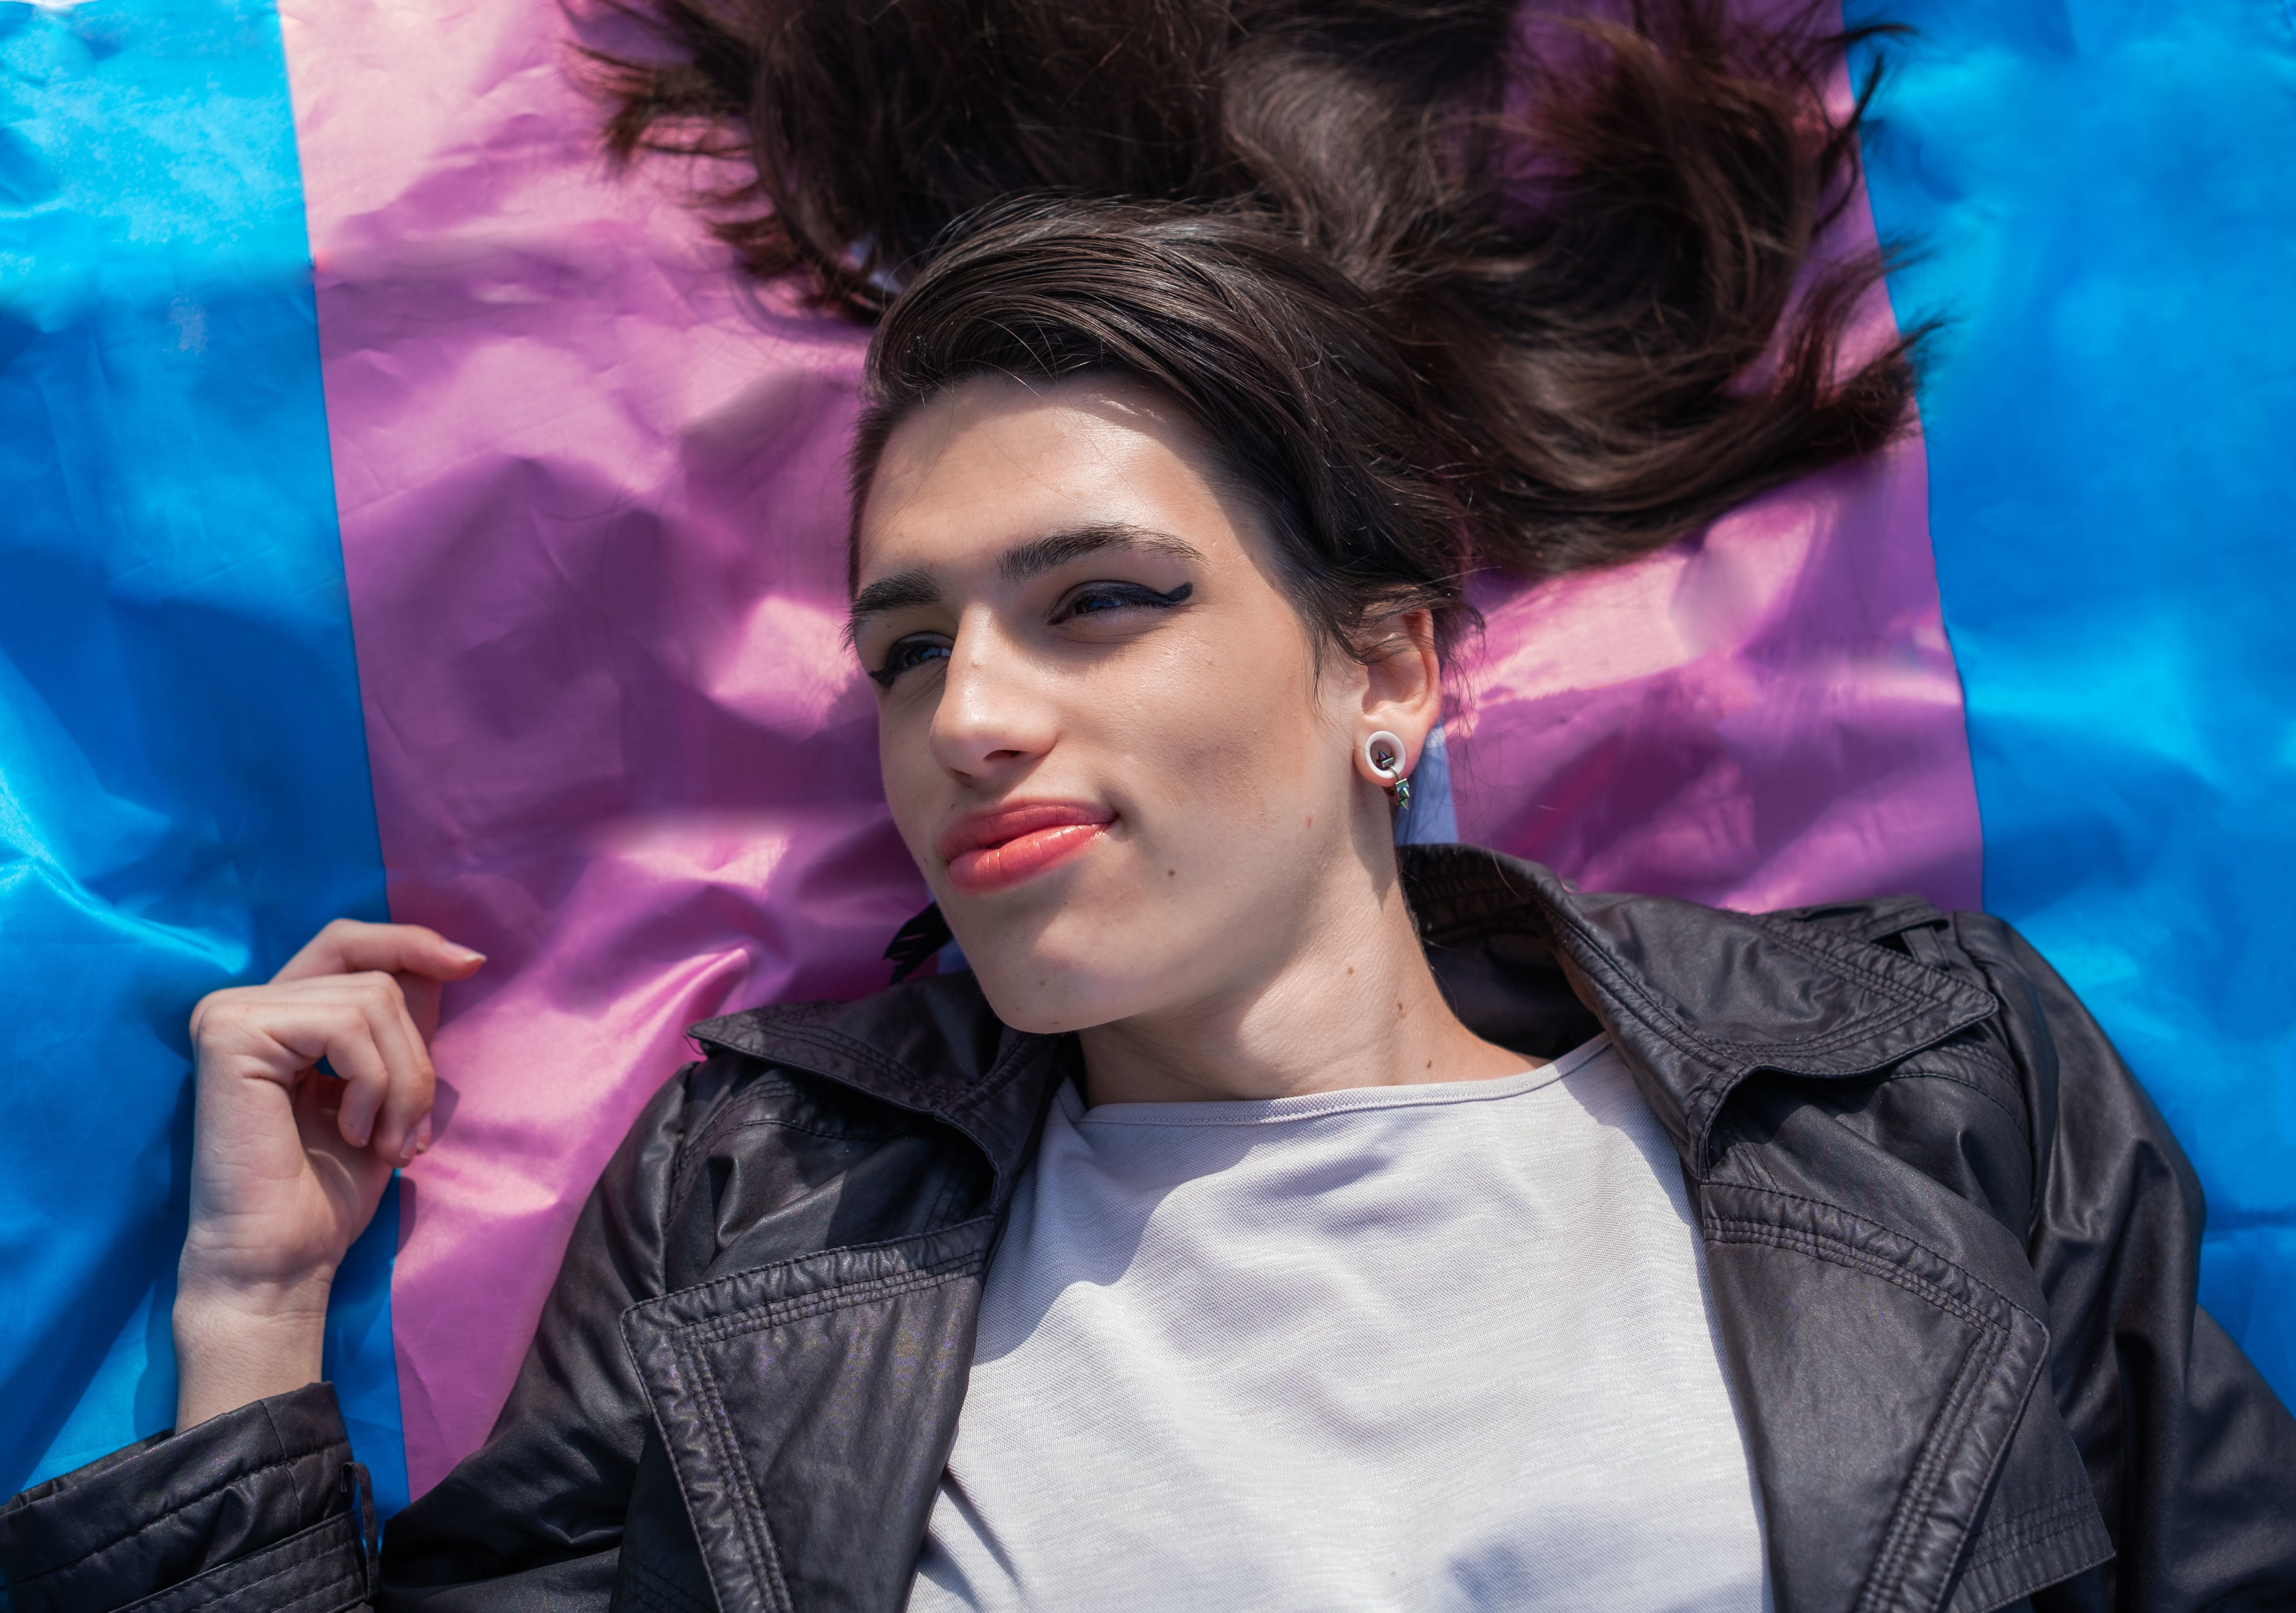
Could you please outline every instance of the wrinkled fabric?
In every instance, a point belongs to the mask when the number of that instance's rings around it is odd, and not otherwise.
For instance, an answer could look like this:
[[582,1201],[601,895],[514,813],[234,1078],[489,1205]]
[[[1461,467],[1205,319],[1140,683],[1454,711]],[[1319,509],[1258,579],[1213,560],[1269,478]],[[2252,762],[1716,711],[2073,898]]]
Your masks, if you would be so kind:
[[2289,545],[2296,523],[2296,9],[2267,0],[1967,4],[1929,0],[1857,0],[1849,13],[1910,24],[1865,143],[1874,210],[1884,234],[1919,243],[1889,284],[1902,320],[1947,319],[1923,388],[1939,586],[1967,695],[1969,740],[1986,836],[1984,903],[2027,932],[2095,1009],[2190,1151],[2210,1197],[2203,1288],[2214,1310],[2285,1395],[2296,1395],[2296,985],[2282,937],[2296,888],[2296,571]]
[[1616,1613],[1769,1613],[1757,1498],[1712,1324],[1697,1227],[1675,1152],[1615,1049],[1600,1037],[1534,1069],[1484,1079],[1328,1090],[1267,1099],[1090,1105],[1072,1082],[1057,1085],[988,1271],[956,1439],[930,1516],[908,1613],[1029,1613],[1049,1608],[1153,1607],[1177,1613],[1318,1613],[1369,1606],[1426,1613],[1515,1613],[1597,1606]]
[[[0,5],[0,1490],[54,1475],[173,1420],[176,1384],[169,1327],[190,1148],[188,1015],[205,992],[266,977],[331,917],[386,914],[335,518],[295,143],[275,18],[259,0],[91,0],[77,6]],[[326,1346],[357,1439],[388,1499],[403,1500],[388,1291],[395,1229],[384,1223],[362,1243],[339,1280]]]
[[[63,1613],[123,1607],[161,1587],[178,1592],[165,1606],[211,1608],[236,1613],[325,1613],[362,1603],[370,1592],[373,1515],[364,1468],[356,1464],[332,1386],[319,1383],[254,1403],[184,1432],[158,1434],[13,1497],[0,1510],[0,1603],[14,1613]],[[119,1529],[122,1517],[138,1519],[135,1528]]]
[[1751,503],[1693,539],[1634,564],[1526,589],[1486,583],[1478,593],[1489,626],[1464,662],[1448,746],[1460,838],[1556,865],[1587,888],[1669,893],[1756,910],[1819,900],[1914,891],[1949,909],[1977,905],[1980,846],[1954,661],[1944,634],[1927,546],[1923,450],[1918,438]]
[[[1405,879],[1436,970],[1472,1027],[1537,1058],[1606,1031],[1678,1157],[1705,1248],[1718,1340],[1744,1420],[1779,1612],[2272,1609],[2296,1594],[2296,1421],[2194,1300],[2201,1206],[2191,1168],[2109,1044],[2046,966],[2000,921],[1904,899],[1752,918],[1653,898],[1576,894],[1539,867],[1456,846],[1408,852]],[[1078,1069],[1074,1038],[1021,1035],[997,1025],[970,976],[958,974],[860,1000],[751,1010],[695,1027],[707,1058],[660,1088],[593,1194],[505,1413],[486,1445],[390,1525],[378,1609],[896,1609],[902,1605],[966,1390],[990,1247],[1036,1145],[1046,1102]],[[111,1463],[78,1514],[70,1483],[37,1498],[45,1527],[109,1543],[164,1528],[176,1510],[122,1481],[167,1442]],[[18,1504],[0,1511],[0,1582],[29,1557]],[[217,1420],[257,1440],[261,1405]],[[242,1559],[217,1554],[191,1567],[226,1577]],[[298,1512],[314,1527],[345,1510],[340,1501]],[[190,1580],[180,1607],[217,1608]]]
[[486,970],[447,994],[438,1145],[408,1176],[394,1318],[411,1479],[432,1484],[492,1421],[585,1194],[646,1097],[677,1061],[684,1026],[733,1002],[858,993],[884,983],[881,949],[924,893],[890,825],[876,776],[873,705],[842,645],[842,461],[864,332],[747,297],[682,203],[674,167],[618,181],[596,157],[596,109],[573,86],[565,13],[543,1],[470,8],[286,7],[347,573],[391,911],[488,953]]

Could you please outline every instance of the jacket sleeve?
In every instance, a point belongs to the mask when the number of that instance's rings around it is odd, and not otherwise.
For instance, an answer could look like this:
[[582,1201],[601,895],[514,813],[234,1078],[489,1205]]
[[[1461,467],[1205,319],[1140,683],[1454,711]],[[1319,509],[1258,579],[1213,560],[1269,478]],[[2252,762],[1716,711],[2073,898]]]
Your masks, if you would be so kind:
[[354,1463],[332,1387],[321,1384],[237,1409],[179,1435],[159,1435],[18,1495],[0,1509],[0,1608],[13,1613],[98,1613],[135,1604],[138,1613],[340,1613],[352,1609],[603,1613],[612,1596],[627,1509],[648,1428],[646,1403],[618,1332],[621,1310],[661,1290],[661,1215],[691,1101],[690,1069],[668,1083],[648,1105],[586,1205],[509,1402],[485,1445],[389,1525],[379,1570],[365,1471]]
[[2235,1344],[2196,1303],[2204,1204],[2197,1177],[2159,1114],[2087,1010],[2046,961],[2004,922],[1967,913],[1955,918],[1956,935],[2004,1005],[2005,1030],[2029,1092],[2040,1171],[2029,1249],[2049,1304],[2051,1381],[2057,1404],[2082,1454],[2117,1555],[2109,1562],[2033,1599],[2037,1610],[2296,1609],[2296,1422]]
[[323,1383],[238,1408],[180,1434],[160,1434],[17,1495],[0,1509],[0,1604],[17,1613],[101,1613],[134,1603],[142,1613],[342,1613],[368,1608],[373,1562],[374,1518],[364,1469],[354,1463],[332,1386]]
[[386,1613],[604,1613],[612,1597],[630,1500],[651,1427],[646,1400],[619,1330],[621,1312],[663,1291],[665,1206],[693,1098],[690,1066],[652,1099],[586,1203],[511,1395],[485,1444],[391,1521],[384,1534],[379,1607]]

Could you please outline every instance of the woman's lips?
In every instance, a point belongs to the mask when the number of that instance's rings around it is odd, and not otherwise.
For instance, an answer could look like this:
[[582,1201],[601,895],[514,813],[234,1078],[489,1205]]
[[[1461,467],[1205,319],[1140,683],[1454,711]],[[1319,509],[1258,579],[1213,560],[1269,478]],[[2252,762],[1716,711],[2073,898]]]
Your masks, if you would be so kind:
[[1015,804],[960,820],[943,835],[938,847],[947,868],[951,884],[962,893],[988,893],[1017,885],[1087,848],[1106,830],[1111,816],[1104,810],[1074,803],[1038,802]]

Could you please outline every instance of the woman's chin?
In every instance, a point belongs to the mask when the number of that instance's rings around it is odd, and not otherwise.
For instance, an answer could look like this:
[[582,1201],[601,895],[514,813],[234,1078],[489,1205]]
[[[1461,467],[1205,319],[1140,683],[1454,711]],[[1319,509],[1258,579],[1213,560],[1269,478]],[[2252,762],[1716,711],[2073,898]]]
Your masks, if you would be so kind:
[[1092,868],[1096,855],[1088,854],[1014,891],[982,898],[948,890],[939,893],[968,965],[1000,1019],[1019,1031],[1054,1033],[1099,1025],[1141,1010],[1143,987],[1168,973],[1156,967],[1153,937],[1143,934],[1141,900],[1125,879],[1106,877],[1113,870]]
[[1113,1003],[1119,993],[1110,990],[1110,982],[1074,970],[1014,959],[1004,967],[993,959],[986,965],[969,957],[977,980],[999,1020],[1016,1030],[1035,1034],[1054,1034],[1079,1030],[1124,1016],[1124,1010]]
[[1111,948],[1097,956],[1037,945],[1004,947],[990,946],[976,951],[968,945],[965,956],[983,992],[1000,1020],[1018,1031],[1046,1035],[1076,1031],[1128,1017],[1151,1006],[1140,1000],[1144,983],[1154,972],[1144,969],[1139,951]]

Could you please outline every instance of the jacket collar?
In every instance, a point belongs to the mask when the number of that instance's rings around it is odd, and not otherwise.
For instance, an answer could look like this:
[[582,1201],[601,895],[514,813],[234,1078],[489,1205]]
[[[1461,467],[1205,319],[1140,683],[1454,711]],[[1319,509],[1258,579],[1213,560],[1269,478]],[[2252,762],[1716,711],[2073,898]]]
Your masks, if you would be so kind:
[[[1523,996],[1540,991],[1540,968],[1559,969],[1576,998],[1615,1040],[1686,1162],[1705,1175],[1712,1122],[1733,1090],[1757,1070],[1824,1080],[1867,1075],[1993,1015],[1998,1005],[1989,992],[1839,926],[1787,915],[1748,915],[1665,898],[1575,893],[1549,868],[1472,846],[1406,847],[1405,872],[1423,937],[1447,988],[1480,972],[1499,974],[1503,991]],[[1865,910],[1887,934],[1938,916],[1926,903],[1901,899]],[[1464,1002],[1461,1016],[1482,1034],[1491,1035]]]
[[[1470,846],[1401,847],[1406,887],[1439,975],[1470,1028],[1530,1055],[1554,1056],[1599,1027],[1611,1034],[1686,1162],[1706,1173],[1711,1123],[1734,1088],[1758,1070],[1824,1080],[1868,1074],[1990,1016],[1997,1006],[1989,993],[1840,928],[1776,915],[1745,915],[1662,898],[1575,893],[1547,868]],[[1029,1035],[1002,1025],[968,974],[924,979],[853,1002],[776,1006],[722,1016],[693,1027],[696,1041],[828,1078],[901,1107],[936,1116],[972,1138],[995,1164],[1003,1197],[1027,1159],[1050,1086],[1074,1068],[1074,1037]],[[1892,923],[1916,922],[1931,909],[1910,903]]]
[[1000,1205],[1007,1197],[1028,1157],[1051,1085],[1075,1067],[1076,1039],[1015,1032],[997,1020],[969,972],[914,981],[855,1001],[770,1006],[714,1018],[693,1027],[689,1033],[706,1050],[727,1050],[835,1081],[893,1106],[933,1116],[955,1127],[981,1148],[996,1169]]

